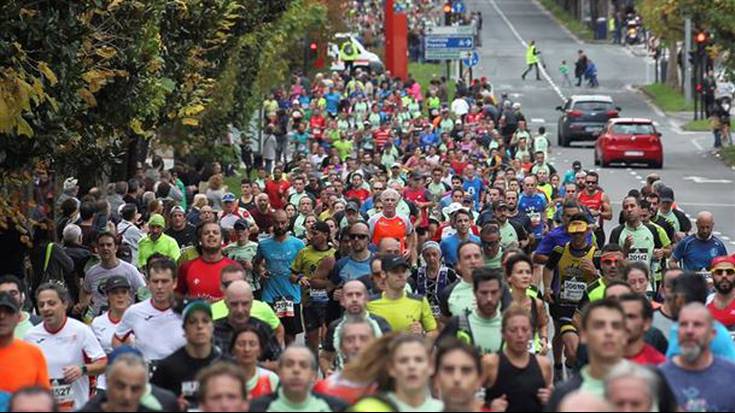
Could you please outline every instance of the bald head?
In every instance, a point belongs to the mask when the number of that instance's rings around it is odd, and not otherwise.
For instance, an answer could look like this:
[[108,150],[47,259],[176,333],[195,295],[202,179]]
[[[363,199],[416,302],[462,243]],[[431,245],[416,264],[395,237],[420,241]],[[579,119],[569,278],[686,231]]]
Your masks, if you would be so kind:
[[702,211],[698,213],[696,220],[697,232],[697,236],[701,239],[708,239],[712,234],[714,227],[714,217],[712,213],[708,211]]
[[401,252],[400,249],[401,246],[399,241],[394,238],[382,238],[378,246],[379,252],[381,254],[389,254],[400,255]]
[[238,280],[229,285],[225,291],[225,303],[229,311],[228,320],[233,327],[242,327],[248,323],[254,298],[252,288],[246,281]]
[[612,411],[615,409],[610,404],[603,399],[590,393],[579,390],[571,393],[563,398],[559,405],[558,412],[581,412],[585,411],[590,412],[603,412]]
[[368,290],[363,282],[356,280],[352,280],[344,284],[340,303],[347,313],[353,315],[360,315],[364,314],[368,299]]

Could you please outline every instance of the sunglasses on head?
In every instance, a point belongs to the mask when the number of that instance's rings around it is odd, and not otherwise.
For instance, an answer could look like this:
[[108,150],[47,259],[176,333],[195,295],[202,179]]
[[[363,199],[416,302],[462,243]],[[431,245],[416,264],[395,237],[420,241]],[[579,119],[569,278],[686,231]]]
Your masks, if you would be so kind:
[[616,258],[608,258],[607,259],[603,259],[602,258],[601,263],[607,265],[612,265],[617,264],[620,260]]

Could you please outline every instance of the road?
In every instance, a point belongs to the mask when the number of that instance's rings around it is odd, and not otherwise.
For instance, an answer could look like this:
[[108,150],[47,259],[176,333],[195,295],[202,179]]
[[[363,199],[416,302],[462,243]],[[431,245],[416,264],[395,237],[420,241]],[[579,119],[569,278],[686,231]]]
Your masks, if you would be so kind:
[[[730,252],[735,251],[735,170],[712,158],[708,151],[713,141],[710,133],[682,132],[670,118],[649,103],[646,97],[632,86],[652,83],[653,73],[650,59],[636,56],[629,50],[618,45],[602,44],[587,44],[578,40],[534,0],[472,0],[467,3],[469,10],[482,12],[483,19],[482,46],[479,50],[481,58],[474,77],[487,76],[494,85],[497,97],[501,92],[508,92],[513,100],[521,103],[523,112],[530,121],[529,126],[533,130],[545,125],[553,145],[556,145],[557,121],[560,113],[554,109],[569,95],[590,93],[610,95],[622,109],[621,116],[651,118],[663,134],[664,148],[664,169],[654,171],[661,175],[664,182],[675,190],[677,204],[691,217],[695,217],[699,211],[708,210],[714,213],[716,218],[715,234],[725,242]],[[584,168],[598,170],[601,176],[601,184],[609,195],[617,216],[623,198],[631,188],[641,188],[646,176],[654,170],[637,167],[594,168],[592,146],[578,146],[567,148],[553,146],[550,159],[559,171],[569,169],[573,160],[580,160]],[[593,91],[585,88],[563,88],[559,79],[558,66],[563,58],[573,68],[578,49],[584,50],[588,57],[597,64],[601,87]],[[521,74],[525,68],[525,43],[535,40],[545,59],[548,74],[539,81],[530,73],[525,81],[521,80]]]

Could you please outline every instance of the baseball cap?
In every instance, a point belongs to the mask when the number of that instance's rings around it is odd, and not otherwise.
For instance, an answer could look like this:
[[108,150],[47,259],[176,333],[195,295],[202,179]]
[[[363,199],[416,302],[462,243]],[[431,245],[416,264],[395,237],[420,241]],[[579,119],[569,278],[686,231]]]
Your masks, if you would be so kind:
[[104,283],[101,284],[99,290],[102,294],[106,294],[110,291],[117,288],[126,288],[130,291],[132,289],[131,285],[128,279],[121,275],[113,275],[106,279]]
[[425,252],[427,250],[431,249],[435,249],[441,251],[441,248],[439,243],[435,241],[425,241],[421,249],[421,253]]
[[5,307],[9,309],[14,313],[18,313],[19,311],[18,303],[16,301],[10,294],[6,292],[2,292],[0,295],[0,307]]
[[154,214],[149,218],[148,225],[151,226],[156,226],[165,227],[165,220],[163,216],[159,214]]
[[419,172],[415,171],[416,172],[412,172],[410,176],[410,179],[422,179],[423,175]]
[[661,202],[674,202],[675,198],[674,197],[674,193],[673,189],[663,186],[659,191],[659,195]]
[[714,258],[713,258],[711,262],[710,269],[712,269],[719,265],[724,263],[726,264],[730,264],[730,266],[735,266],[735,257],[731,256],[719,256]]
[[408,269],[411,267],[406,260],[402,256],[392,254],[388,254],[383,257],[381,261],[382,269],[385,272],[391,271],[400,268]]
[[250,224],[247,220],[243,219],[238,219],[234,224],[234,226],[233,226],[235,230],[245,230],[250,228]]
[[225,194],[224,193],[222,200],[224,202],[234,202],[236,199],[235,195],[233,193],[229,192]]
[[329,226],[326,222],[322,221],[317,221],[317,222],[313,224],[311,229],[312,229],[319,232],[328,234],[332,231],[331,230]]
[[353,211],[359,211],[360,207],[359,206],[356,202],[348,202],[346,206],[346,211],[352,210]]
[[508,207],[507,203],[503,200],[499,200],[493,203],[493,209],[496,210],[503,209],[507,209]]
[[64,181],[63,185],[63,189],[66,190],[70,190],[76,187],[78,183],[78,180],[73,177],[69,177]]
[[581,233],[586,232],[589,226],[587,222],[585,221],[578,220],[576,221],[571,221],[567,226],[567,232],[571,234],[574,233]]
[[465,208],[461,203],[453,202],[442,211],[446,214],[446,215],[451,217],[457,211]]
[[212,317],[212,313],[211,306],[206,302],[201,300],[193,301],[186,305],[182,313],[182,318],[185,325],[188,319],[194,312],[199,311],[205,312],[211,319]]
[[185,210],[180,206],[175,206],[171,209],[170,214],[171,215],[175,214],[173,213],[178,213],[185,214]]
[[391,167],[391,169],[396,168],[401,168],[401,164],[396,162],[394,162]]
[[578,171],[582,169],[582,165],[580,161],[576,160],[575,160],[572,165],[573,169],[576,171]]

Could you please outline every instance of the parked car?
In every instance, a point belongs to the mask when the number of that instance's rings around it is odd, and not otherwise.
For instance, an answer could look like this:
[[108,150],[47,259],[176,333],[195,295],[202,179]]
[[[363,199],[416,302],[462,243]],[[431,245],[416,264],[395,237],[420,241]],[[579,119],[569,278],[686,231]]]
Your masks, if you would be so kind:
[[655,168],[662,168],[664,163],[661,135],[657,130],[652,120],[640,118],[617,118],[609,121],[604,131],[596,141],[594,157],[594,164],[606,167],[615,162],[636,163],[646,163]]
[[558,106],[556,109],[562,113],[558,121],[558,126],[557,130],[559,146],[568,147],[572,142],[579,141],[594,141],[603,130],[608,120],[618,117],[621,111],[621,107],[616,107],[611,97],[602,95],[576,95],[569,97],[563,106]]

